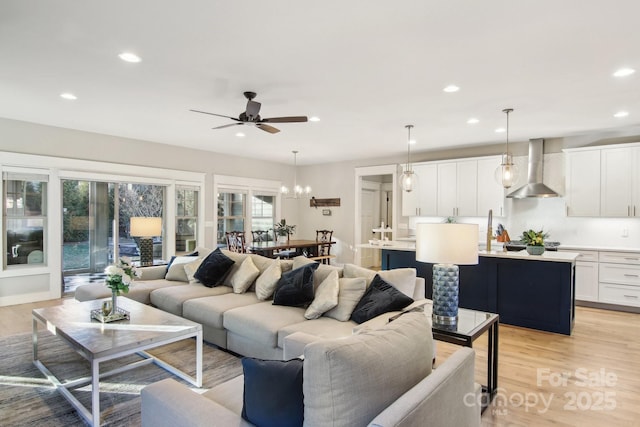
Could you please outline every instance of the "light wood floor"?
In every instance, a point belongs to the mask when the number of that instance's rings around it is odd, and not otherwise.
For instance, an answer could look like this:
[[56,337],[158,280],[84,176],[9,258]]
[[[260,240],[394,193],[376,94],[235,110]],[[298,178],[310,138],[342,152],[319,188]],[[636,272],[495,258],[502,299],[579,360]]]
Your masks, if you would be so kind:
[[[575,326],[571,337],[504,325],[499,326],[499,366],[498,395],[482,416],[483,426],[640,426],[640,314],[627,313],[589,308],[577,307]],[[31,331],[31,309],[63,303],[69,300],[56,300],[0,308],[0,337]],[[473,344],[476,351],[476,382],[486,383],[486,336],[482,336]],[[452,344],[437,342],[438,364],[459,347]]]

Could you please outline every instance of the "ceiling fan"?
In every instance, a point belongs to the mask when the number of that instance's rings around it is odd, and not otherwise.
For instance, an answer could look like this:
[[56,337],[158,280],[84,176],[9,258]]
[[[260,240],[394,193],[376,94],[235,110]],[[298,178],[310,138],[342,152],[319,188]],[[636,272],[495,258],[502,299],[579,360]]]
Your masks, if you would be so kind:
[[259,114],[261,103],[252,100],[257,96],[255,92],[246,91],[243,95],[248,99],[247,103],[246,110],[240,114],[237,118],[229,116],[197,110],[191,110],[189,111],[228,118],[237,122],[212,128],[213,129],[220,129],[238,125],[251,125],[269,133],[276,133],[281,131],[267,123],[282,123],[307,122],[308,118],[304,116],[276,117],[270,118],[262,118]]

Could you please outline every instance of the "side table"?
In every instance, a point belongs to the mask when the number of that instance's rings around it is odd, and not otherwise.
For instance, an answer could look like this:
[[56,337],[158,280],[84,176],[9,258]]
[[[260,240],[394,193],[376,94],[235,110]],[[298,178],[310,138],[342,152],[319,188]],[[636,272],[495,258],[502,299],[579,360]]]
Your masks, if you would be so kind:
[[450,343],[472,348],[475,340],[485,332],[488,332],[488,340],[487,357],[488,361],[487,372],[487,384],[482,386],[484,398],[482,404],[483,412],[493,399],[497,391],[498,373],[498,337],[499,315],[497,314],[467,309],[459,308],[458,317],[458,323],[455,325],[441,325],[434,323],[432,329],[434,339]]

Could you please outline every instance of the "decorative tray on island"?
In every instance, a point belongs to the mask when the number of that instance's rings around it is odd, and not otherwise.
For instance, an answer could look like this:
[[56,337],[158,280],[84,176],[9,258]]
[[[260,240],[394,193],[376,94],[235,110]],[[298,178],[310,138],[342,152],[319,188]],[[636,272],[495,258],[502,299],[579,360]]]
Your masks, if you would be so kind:
[[120,308],[116,308],[115,310],[106,315],[104,314],[102,309],[97,309],[91,310],[91,318],[99,321],[103,323],[107,323],[121,320],[130,319],[130,313],[127,311]]

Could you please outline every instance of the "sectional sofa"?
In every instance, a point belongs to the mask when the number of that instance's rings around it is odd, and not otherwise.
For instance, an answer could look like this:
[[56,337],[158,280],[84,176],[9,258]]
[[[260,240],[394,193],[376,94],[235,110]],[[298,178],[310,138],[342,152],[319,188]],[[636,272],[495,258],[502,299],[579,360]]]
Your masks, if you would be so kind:
[[[285,337],[285,358],[292,359],[286,362],[263,362],[251,360],[249,366],[258,363],[261,371],[245,370],[245,374],[199,394],[173,379],[165,379],[142,389],[142,427],[182,426],[186,427],[275,425],[279,426],[340,427],[423,427],[480,426],[479,387],[474,382],[474,350],[462,347],[432,372],[430,358],[423,356],[434,351],[429,319],[422,313],[410,312],[377,329],[365,329],[349,337],[317,340],[304,346],[302,361],[294,359],[300,347],[291,344],[301,332]],[[268,382],[261,387],[260,376],[266,377]],[[291,369],[296,375],[292,381]]]
[[[320,264],[303,257],[286,260],[274,260],[254,254],[239,254],[223,250],[197,248],[193,256],[174,258],[170,265],[144,268],[141,278],[132,284],[127,297],[203,324],[204,340],[243,356],[244,374],[199,395],[171,378],[146,387],[142,392],[142,426],[244,426],[261,425],[350,426],[476,426],[480,425],[480,386],[474,382],[474,350],[461,347],[432,373],[431,366],[435,352],[431,328],[431,301],[424,299],[424,279],[416,276],[416,269],[397,269],[378,272],[349,264],[340,267]],[[110,297],[109,289],[101,283],[79,286],[74,297],[81,301]],[[299,419],[290,424],[277,421],[251,423],[256,412],[267,417],[298,414]],[[222,259],[229,265],[223,275],[212,262],[214,277],[200,272],[212,260]],[[300,290],[311,298],[304,304],[299,304]],[[296,382],[284,377],[292,370],[296,372]],[[276,388],[284,385],[289,387],[285,393]],[[272,373],[273,363],[283,363],[285,367],[277,366]],[[252,364],[258,366],[253,372],[246,367]],[[390,318],[399,313],[404,313],[391,322]],[[250,404],[249,393],[257,404]]]
[[[415,302],[405,308],[424,304],[430,313],[431,301],[424,299],[424,279],[416,276],[416,269],[406,268],[377,272],[350,264],[341,267],[320,264],[303,257],[298,257],[291,260],[275,260],[255,254],[241,254],[224,250],[220,251],[234,262],[219,286],[208,287],[193,278],[198,262],[208,257],[212,251],[205,248],[196,248],[197,256],[175,258],[169,267],[157,266],[143,268],[141,278],[132,284],[127,297],[202,324],[205,341],[241,355],[269,359],[283,359],[283,340],[289,334],[300,332],[320,338],[337,338],[351,335],[355,329],[383,325],[392,314],[386,313],[359,324],[349,318],[351,313],[377,274]],[[271,294],[256,286],[270,276],[272,283],[285,274],[308,264],[318,265],[313,274],[313,282],[316,292],[327,279],[337,282],[339,304],[313,319],[308,319],[308,309],[296,306],[275,305]],[[99,282],[77,287],[75,299],[82,301],[108,297],[111,291]],[[252,274],[246,274],[245,262],[248,257],[255,268]]]

